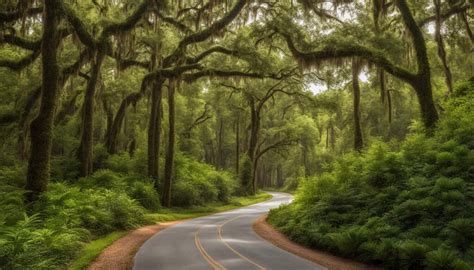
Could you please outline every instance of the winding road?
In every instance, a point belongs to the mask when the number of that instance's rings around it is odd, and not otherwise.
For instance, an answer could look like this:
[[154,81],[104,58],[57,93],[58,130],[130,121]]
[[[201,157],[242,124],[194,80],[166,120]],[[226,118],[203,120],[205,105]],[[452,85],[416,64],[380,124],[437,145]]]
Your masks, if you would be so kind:
[[287,252],[269,243],[253,232],[252,225],[257,218],[268,211],[292,200],[291,195],[283,193],[269,192],[274,198],[265,202],[230,211],[190,220],[179,224],[159,232],[144,243],[135,256],[134,265],[134,270],[149,270],[153,269],[166,270],[202,270],[215,269],[222,270],[226,269],[235,270],[259,269],[286,270],[290,269],[299,270],[314,269],[318,270],[326,268]]

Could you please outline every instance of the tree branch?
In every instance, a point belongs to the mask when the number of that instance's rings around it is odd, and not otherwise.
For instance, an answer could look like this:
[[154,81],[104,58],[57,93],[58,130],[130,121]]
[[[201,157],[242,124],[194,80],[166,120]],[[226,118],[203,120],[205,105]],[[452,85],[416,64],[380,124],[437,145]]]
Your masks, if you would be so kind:
[[37,50],[26,56],[18,60],[0,60],[0,67],[6,67],[12,70],[18,71],[24,68],[32,63],[37,59],[40,54],[40,50],[38,48]]
[[231,50],[223,47],[221,46],[214,46],[203,52],[193,57],[189,57],[186,62],[189,63],[197,63],[201,61],[203,59],[215,52],[218,52],[223,54],[232,55],[237,55],[240,53],[237,51]]
[[234,20],[249,0],[239,0],[230,11],[223,17],[217,21],[212,24],[209,28],[203,30],[196,33],[191,34],[187,36],[180,41],[178,46],[169,56],[164,59],[163,64],[165,67],[169,66],[183,55],[185,50],[188,45],[204,41],[213,35],[217,32],[223,29]]
[[166,16],[161,13],[156,9],[153,9],[154,14],[160,18],[160,19],[169,24],[173,26],[182,32],[188,34],[193,32],[191,29],[181,22],[172,17],[168,16]]
[[[441,21],[443,21],[450,18],[452,16],[456,14],[462,13],[470,8],[470,5],[457,5],[459,6],[455,6],[448,10],[440,14]],[[418,23],[419,27],[423,27],[428,23],[436,21],[436,15],[434,15],[424,19],[419,22]]]
[[317,65],[323,61],[334,59],[348,58],[353,57],[359,57],[376,65],[384,69],[389,73],[401,79],[413,83],[416,79],[416,75],[403,68],[396,65],[391,62],[384,56],[384,52],[373,49],[370,49],[360,45],[351,43],[343,43],[327,45],[318,51],[310,52],[302,52],[298,50],[290,37],[286,34],[280,33],[285,39],[292,54],[298,61],[306,66],[310,66]]
[[[10,23],[11,22],[18,20],[22,18],[24,14],[21,12],[17,10],[18,11],[8,12],[0,12],[0,24]],[[27,10],[26,13],[27,16],[33,16],[42,13],[43,9],[43,7],[35,7]]]
[[41,45],[41,40],[36,40],[34,41],[30,40],[20,37],[10,34],[8,34],[3,36],[3,40],[0,40],[1,41],[6,43],[12,45],[19,47],[23,49],[30,50],[32,51],[39,50]]
[[182,78],[185,82],[190,83],[191,83],[202,77],[208,76],[217,77],[236,77],[257,78],[261,78],[259,79],[268,78],[274,78],[277,76],[273,75],[266,75],[266,74],[250,72],[236,71],[228,70],[230,71],[211,69],[206,69],[208,70],[203,70],[193,73],[191,73],[183,74]]

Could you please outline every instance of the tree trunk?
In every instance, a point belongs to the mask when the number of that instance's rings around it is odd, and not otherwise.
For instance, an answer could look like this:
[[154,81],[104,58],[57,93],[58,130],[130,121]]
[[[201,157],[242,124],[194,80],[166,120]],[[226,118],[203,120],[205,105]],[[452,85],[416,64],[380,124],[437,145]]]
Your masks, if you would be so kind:
[[462,20],[465,26],[466,30],[467,33],[472,43],[474,43],[474,35],[470,27],[467,17],[466,11],[463,11],[465,12],[460,13],[461,20]]
[[441,6],[440,0],[433,0],[436,12],[435,36],[435,38],[437,45],[437,49],[438,55],[442,63],[444,74],[445,72],[445,79],[449,94],[452,94],[453,92],[452,76],[451,71],[448,64],[447,59],[443,38],[441,34],[441,29],[442,23],[441,16],[440,12]]
[[418,69],[416,79],[410,83],[417,93],[418,100],[420,105],[422,118],[428,134],[432,133],[438,119],[438,115],[433,98],[431,82],[430,65],[428,59],[427,51],[425,41],[423,35],[408,6],[406,0],[396,0],[395,2],[402,16],[405,25],[411,34],[416,54]]
[[329,123],[326,129],[326,149],[329,149],[329,140],[330,134],[329,136],[330,132],[330,126]]
[[29,160],[26,187],[27,192],[25,201],[30,202],[36,201],[41,194],[46,190],[50,175],[50,161],[52,142],[52,132],[55,110],[57,105],[58,91],[59,69],[57,61],[57,51],[59,43],[58,28],[60,17],[60,13],[58,0],[45,0],[43,19],[44,26],[42,44],[41,50],[42,54],[42,81],[41,102],[38,116],[32,122],[30,127],[31,139],[31,151]]
[[72,115],[76,112],[76,101],[80,94],[80,92],[76,92],[70,100],[64,105],[63,106],[62,110],[61,110],[57,113],[55,117],[54,124],[55,125],[61,124],[66,118],[67,116]]
[[166,155],[164,175],[163,189],[162,194],[162,205],[166,207],[170,207],[171,203],[171,190],[173,174],[174,157],[175,139],[175,103],[174,99],[175,93],[175,82],[170,82],[168,90],[168,118],[169,123],[168,142],[168,147]]
[[331,125],[331,149],[334,150],[335,150],[336,138],[334,125]]
[[249,190],[251,195],[255,195],[257,190],[257,179],[256,175],[258,166],[258,159],[254,157],[253,160],[252,164],[251,177],[251,181],[249,184]]
[[361,125],[360,120],[360,93],[359,78],[358,78],[360,71],[360,64],[358,60],[354,59],[352,61],[352,77],[353,99],[353,106],[354,128],[354,149],[360,152],[363,147],[363,141]]
[[388,129],[388,138],[390,139],[392,135],[392,101],[391,91],[387,91],[387,96],[388,114],[388,120],[389,124]]
[[383,104],[385,104],[386,96],[386,85],[385,72],[383,69],[379,68],[378,70],[378,74],[380,86],[380,90],[381,102]]
[[141,93],[133,93],[128,95],[125,99],[123,99],[118,110],[116,114],[113,118],[112,124],[110,130],[107,134],[107,138],[106,142],[107,150],[109,154],[117,154],[117,144],[118,136],[124,120],[126,113],[127,107],[131,104],[135,104],[142,97]]
[[158,188],[159,166],[160,149],[161,141],[162,110],[162,91],[163,81],[164,80],[160,79],[154,83],[152,91],[151,100],[151,106],[149,123],[148,130],[148,175],[154,179],[155,184],[155,188]]
[[112,109],[110,105],[105,98],[106,97],[102,97],[102,103],[104,111],[106,114],[106,123],[107,123],[105,135],[106,144],[107,146],[107,140],[109,139],[113,124],[114,116]]
[[131,158],[132,157],[133,157],[136,151],[137,146],[136,145],[136,139],[134,138],[132,138],[128,146],[128,152]]
[[251,101],[250,108],[251,106],[251,124],[250,133],[249,146],[247,152],[247,154],[251,162],[252,166],[251,178],[249,183],[250,185],[249,190],[251,194],[256,194],[256,170],[258,163],[256,156],[257,147],[258,141],[258,136],[260,128],[260,113],[259,109],[256,109],[254,101]]
[[302,163],[304,167],[304,171],[305,177],[309,175],[309,168],[307,158],[308,160],[308,150],[306,145],[304,143],[302,146]]
[[438,114],[433,100],[431,83],[430,80],[430,76],[429,74],[426,76],[421,76],[418,82],[414,82],[414,88],[418,90],[416,92],[421,111],[422,117],[425,128],[426,127],[428,135],[432,133],[438,119]]
[[235,149],[236,153],[235,158],[235,170],[237,177],[239,174],[239,169],[240,163],[239,165],[240,157],[240,111],[237,116],[236,125],[236,131]]
[[88,82],[84,99],[82,121],[81,130],[82,128],[81,141],[78,150],[77,155],[80,162],[80,176],[84,177],[90,175],[93,170],[93,148],[94,140],[93,142],[94,122],[94,110],[96,86],[100,76],[100,72],[105,53],[102,49],[98,49],[94,65],[92,65],[91,74]]
[[223,140],[224,126],[222,118],[222,116],[219,117],[219,127],[217,137],[218,137],[217,148],[217,158],[216,167],[218,168],[222,168],[224,167],[224,163],[223,144]]
[[277,184],[276,182],[278,188],[284,187],[283,186],[283,180],[282,165],[280,164],[277,165],[276,174],[276,180]]

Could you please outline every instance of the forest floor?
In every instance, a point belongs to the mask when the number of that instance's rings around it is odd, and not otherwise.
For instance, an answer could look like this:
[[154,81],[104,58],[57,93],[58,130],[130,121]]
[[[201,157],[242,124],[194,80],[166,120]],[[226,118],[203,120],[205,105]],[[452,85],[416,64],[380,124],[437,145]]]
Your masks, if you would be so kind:
[[157,232],[186,220],[208,215],[215,213],[222,212],[266,201],[272,198],[271,194],[262,193],[252,197],[234,197],[226,204],[218,203],[209,205],[190,208],[164,208],[154,213],[148,215],[156,224],[146,226],[130,231],[120,231],[114,232],[106,236],[88,243],[81,251],[78,257],[68,268],[70,270],[80,270],[84,269],[93,270],[104,270],[108,269],[119,270],[125,270],[132,269],[134,255],[143,243]]
[[304,258],[322,266],[326,267],[330,270],[378,270],[382,268],[370,266],[347,259],[335,256],[325,252],[308,248],[300,245],[290,240],[288,237],[276,230],[266,221],[268,215],[262,215],[253,225],[253,230],[260,236],[274,245],[298,256]]

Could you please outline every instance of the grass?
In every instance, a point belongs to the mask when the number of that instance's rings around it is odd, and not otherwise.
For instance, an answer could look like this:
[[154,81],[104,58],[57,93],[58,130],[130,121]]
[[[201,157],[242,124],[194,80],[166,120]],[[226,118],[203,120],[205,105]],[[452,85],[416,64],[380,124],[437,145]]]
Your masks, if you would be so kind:
[[[250,197],[234,197],[227,203],[218,203],[189,208],[163,208],[154,213],[151,213],[147,215],[150,219],[157,223],[162,222],[172,221],[195,218],[219,212],[223,212],[261,202],[271,199],[272,195],[265,193],[261,193]],[[117,231],[100,238],[87,243],[79,253],[78,257],[74,260],[68,268],[70,270],[79,270],[86,269],[102,252],[106,248],[114,242],[128,233],[128,231]]]
[[105,236],[87,243],[79,253],[77,259],[72,262],[68,269],[71,270],[79,270],[84,269],[100,255],[103,250],[117,240],[124,236],[129,232],[126,231],[118,231],[108,234]]
[[234,197],[227,203],[219,203],[211,204],[204,206],[200,206],[189,208],[173,208],[161,209],[154,213],[148,215],[149,218],[156,222],[164,222],[171,221],[194,218],[207,215],[214,213],[228,211],[237,208],[246,206],[268,200],[272,197],[270,194],[264,193],[260,193],[256,195],[249,197]]

